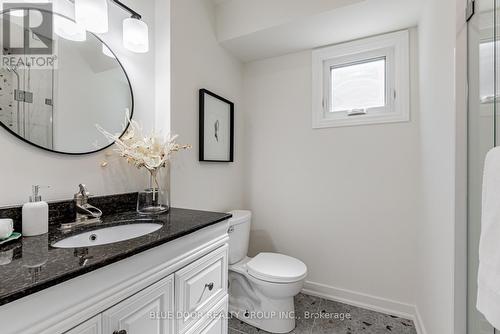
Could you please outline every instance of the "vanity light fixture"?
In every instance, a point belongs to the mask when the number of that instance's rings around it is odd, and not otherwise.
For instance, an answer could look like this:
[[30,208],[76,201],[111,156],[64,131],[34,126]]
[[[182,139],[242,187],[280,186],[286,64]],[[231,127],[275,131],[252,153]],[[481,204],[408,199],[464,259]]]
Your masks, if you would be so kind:
[[[17,17],[22,17],[26,15],[26,11],[23,9],[11,9],[8,11],[9,15]],[[18,4],[27,1],[21,0],[17,1],[13,0],[5,0],[7,1],[3,1],[3,3],[16,3]],[[3,9],[3,4],[2,6],[2,11]]]
[[53,19],[54,33],[63,38],[68,40],[81,42],[86,40],[86,32],[85,28],[68,19],[64,17],[58,16],[54,16]]
[[91,32],[102,34],[107,32],[109,27],[108,20],[108,5],[107,0],[75,0],[75,19],[76,23],[82,26],[87,30]]
[[[47,3],[50,1],[48,0],[4,0],[3,3],[14,3],[17,5],[21,5],[19,8],[21,9],[15,9],[9,10],[9,15],[17,17],[21,17],[25,16],[28,12],[28,10],[21,7],[23,2],[24,3]],[[32,14],[36,11],[32,11],[31,14],[34,15]],[[2,9],[3,11],[3,7],[2,5]]]
[[149,33],[147,24],[141,20],[141,15],[135,11],[118,0],[112,0],[115,4],[131,14],[131,17],[123,20],[123,44],[125,48],[133,52],[140,53],[145,53],[149,51]]
[[133,52],[140,53],[145,53],[149,51],[149,37],[148,27],[146,23],[139,19],[132,17],[123,20],[123,43],[125,48]]
[[[109,28],[108,7],[108,0],[52,0],[54,4],[54,11],[65,17],[58,17],[54,15],[54,30],[56,34],[63,38],[75,41],[86,41],[86,30],[94,33],[101,34],[107,33]],[[142,19],[141,15],[137,12],[118,0],[109,0],[116,5],[130,14],[132,16],[123,20],[123,46],[130,51],[137,53],[145,53],[149,51],[149,30],[148,26]],[[48,0],[7,0],[5,1],[28,2],[35,3],[48,2]],[[10,15],[21,16],[25,15],[25,10],[12,10]],[[74,12],[71,8],[74,2]],[[71,21],[74,17],[75,22]]]
[[54,33],[63,38],[68,40],[77,41],[85,41],[87,36],[86,30],[84,27],[73,21],[74,17],[74,8],[72,3],[66,0],[53,0],[53,12],[61,15],[53,15],[53,23]]
[[25,10],[21,9],[13,9],[9,11],[10,16],[21,17],[25,16],[26,13]]
[[[19,9],[13,9],[9,10],[9,14],[12,16],[19,17],[23,17],[28,13],[32,16],[37,16],[34,18],[40,22],[41,22],[41,16],[39,12],[37,11],[28,11],[27,8],[22,8],[22,3],[47,3],[50,1],[48,0],[4,0],[3,3],[15,3],[17,8],[20,4]],[[35,27],[38,24],[34,24]],[[2,9],[3,11],[3,7],[2,5]]]

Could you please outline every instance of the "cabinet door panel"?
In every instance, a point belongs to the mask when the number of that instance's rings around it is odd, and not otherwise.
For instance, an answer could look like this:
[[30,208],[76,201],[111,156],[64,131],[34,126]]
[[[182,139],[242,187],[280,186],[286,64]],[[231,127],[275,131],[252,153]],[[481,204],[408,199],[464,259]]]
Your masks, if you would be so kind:
[[72,329],[65,333],[66,334],[102,334],[101,318],[101,314],[92,318]]
[[114,306],[102,314],[103,320],[103,333],[110,334],[115,331],[124,330],[129,334],[173,334],[174,321],[171,317],[174,310],[174,283],[173,275],[168,277],[141,291],[129,298]]
[[175,273],[176,307],[181,315],[177,320],[177,328],[179,333],[183,333],[197,322],[204,314],[227,294],[227,245],[222,247],[194,262]]

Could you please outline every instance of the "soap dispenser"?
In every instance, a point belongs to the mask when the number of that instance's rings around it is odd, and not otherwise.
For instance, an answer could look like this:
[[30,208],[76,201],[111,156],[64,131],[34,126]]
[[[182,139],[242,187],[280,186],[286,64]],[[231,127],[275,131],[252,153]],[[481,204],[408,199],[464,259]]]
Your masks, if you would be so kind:
[[48,225],[49,213],[48,204],[43,201],[39,193],[41,187],[38,185],[34,185],[32,188],[32,196],[30,196],[30,202],[23,205],[22,210],[22,234],[25,236],[35,236],[44,234],[48,232]]

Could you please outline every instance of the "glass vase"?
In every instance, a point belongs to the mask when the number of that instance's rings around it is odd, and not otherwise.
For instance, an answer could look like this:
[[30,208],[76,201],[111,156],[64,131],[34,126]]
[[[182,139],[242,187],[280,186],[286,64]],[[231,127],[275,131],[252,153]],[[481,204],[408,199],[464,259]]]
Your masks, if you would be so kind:
[[139,192],[137,203],[137,213],[145,215],[157,215],[170,211],[170,177],[169,166],[168,166],[154,170],[148,170],[149,173],[148,178],[149,186],[144,190]]

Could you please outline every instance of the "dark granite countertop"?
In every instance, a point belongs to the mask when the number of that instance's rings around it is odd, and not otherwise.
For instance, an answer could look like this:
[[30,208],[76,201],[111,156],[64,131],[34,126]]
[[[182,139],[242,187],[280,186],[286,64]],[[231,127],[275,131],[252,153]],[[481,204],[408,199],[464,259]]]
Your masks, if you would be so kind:
[[[41,236],[33,237],[26,237],[14,242],[0,246],[0,305],[2,305],[73,278],[84,274],[152,248],[230,218],[231,214],[172,208],[170,212],[155,217],[141,216],[134,211],[122,212],[115,212],[104,217],[101,223],[75,230],[70,233],[62,233],[59,229],[59,224],[51,223],[49,233]],[[144,222],[144,220],[164,226],[155,232],[136,238],[111,244],[82,248],[55,248],[50,246],[55,242],[77,233],[117,225]]]

